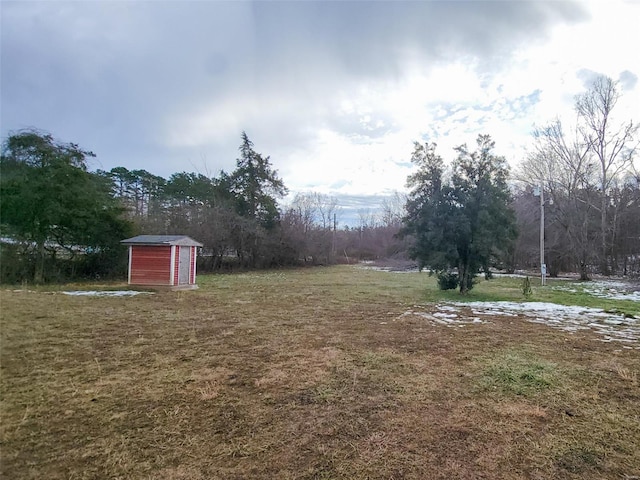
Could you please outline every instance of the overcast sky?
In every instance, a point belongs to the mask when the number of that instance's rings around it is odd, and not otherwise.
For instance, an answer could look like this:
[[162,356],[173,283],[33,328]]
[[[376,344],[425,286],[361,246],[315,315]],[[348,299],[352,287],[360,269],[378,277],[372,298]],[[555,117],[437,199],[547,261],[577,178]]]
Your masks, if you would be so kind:
[[471,147],[478,133],[488,133],[496,140],[496,151],[514,165],[525,155],[533,124],[544,124],[557,116],[572,121],[574,96],[584,91],[597,73],[619,80],[623,96],[617,108],[621,118],[640,120],[640,2],[496,1],[257,2],[185,1],[1,1],[1,135],[30,126],[47,131],[62,141],[74,142],[98,155],[89,166],[108,170],[116,166],[144,170],[167,178],[173,173],[184,171],[213,175],[234,169],[242,130],[246,131],[258,152],[268,155],[291,192],[315,191],[335,195],[346,204],[376,206],[365,199],[403,190],[412,167],[409,161],[414,141],[436,141],[445,160],[454,158],[453,146],[467,142]]

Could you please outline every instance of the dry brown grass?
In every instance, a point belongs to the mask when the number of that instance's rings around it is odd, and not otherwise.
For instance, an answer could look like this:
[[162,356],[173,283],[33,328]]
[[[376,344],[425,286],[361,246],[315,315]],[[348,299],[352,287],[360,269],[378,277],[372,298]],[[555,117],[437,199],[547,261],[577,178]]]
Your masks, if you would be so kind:
[[402,314],[424,299],[425,282],[432,289],[432,280],[418,274],[394,274],[340,267],[199,278],[200,290],[123,298],[70,297],[54,291],[2,291],[1,406],[2,478],[41,479],[447,479],[620,479],[640,476],[640,350],[621,349],[619,344],[600,342],[592,332],[570,334],[512,317],[495,317],[490,323],[451,328],[436,326],[418,316]]

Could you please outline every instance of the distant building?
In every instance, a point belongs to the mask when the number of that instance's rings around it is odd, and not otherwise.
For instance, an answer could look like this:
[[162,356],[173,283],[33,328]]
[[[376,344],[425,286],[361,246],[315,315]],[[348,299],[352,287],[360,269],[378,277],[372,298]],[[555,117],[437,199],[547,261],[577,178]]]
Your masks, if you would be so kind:
[[196,265],[197,247],[202,247],[202,244],[184,235],[141,235],[120,241],[129,247],[128,283],[131,285],[146,286],[173,290],[198,288],[196,282]]

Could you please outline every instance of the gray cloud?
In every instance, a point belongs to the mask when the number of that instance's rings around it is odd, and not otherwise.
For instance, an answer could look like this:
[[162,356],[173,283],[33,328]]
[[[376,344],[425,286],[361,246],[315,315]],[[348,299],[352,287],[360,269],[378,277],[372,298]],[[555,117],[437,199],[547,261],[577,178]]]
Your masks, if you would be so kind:
[[[335,93],[349,92],[358,81],[396,80],[409,58],[428,65],[466,57],[480,58],[479,68],[491,76],[509,62],[511,53],[521,45],[544,38],[554,24],[580,22],[587,17],[580,3],[558,2],[482,2],[476,1],[390,2],[1,2],[1,6],[2,115],[0,123],[3,139],[9,131],[33,125],[49,131],[57,137],[96,151],[101,169],[121,165],[131,168],[144,168],[163,177],[206,161],[210,170],[233,168],[241,129],[246,129],[259,150],[267,154],[303,147],[319,124],[324,124],[346,134],[382,135],[385,127],[369,129],[356,118],[336,118]],[[203,112],[216,117],[209,131],[189,142],[171,144],[167,140],[171,133]]]
[[580,69],[576,74],[577,78],[581,81],[585,89],[590,89],[593,85],[596,80],[604,74],[588,69]]
[[[588,69],[581,69],[576,74],[578,78],[582,83],[585,89],[590,89],[598,78],[605,75],[604,73],[598,72]],[[625,91],[629,91],[634,89],[638,81],[638,76],[629,70],[623,70],[618,77],[618,81]]]
[[638,80],[638,76],[629,70],[624,70],[626,71],[621,72],[619,77],[619,81],[623,89],[627,91],[634,89],[637,84]]
[[254,4],[256,36],[261,42],[261,57],[269,63],[275,58],[293,60],[295,64],[309,65],[308,59],[315,59],[353,75],[391,75],[398,72],[404,54],[409,49],[420,52],[425,61],[450,60],[450,56],[469,55],[481,57],[498,57],[508,53],[521,42],[543,37],[547,34],[549,27],[560,21],[569,22],[584,20],[585,14],[580,4],[565,2],[490,2],[468,1],[408,2],[298,2],[280,3],[258,2]]

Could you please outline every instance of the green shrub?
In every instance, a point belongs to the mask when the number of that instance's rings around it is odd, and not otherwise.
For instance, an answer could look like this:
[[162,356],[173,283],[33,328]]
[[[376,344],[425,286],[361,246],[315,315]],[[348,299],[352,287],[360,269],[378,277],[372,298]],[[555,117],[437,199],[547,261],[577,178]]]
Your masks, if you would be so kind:
[[438,286],[440,290],[449,290],[456,289],[459,284],[459,275],[451,272],[443,271],[437,274],[437,280]]

